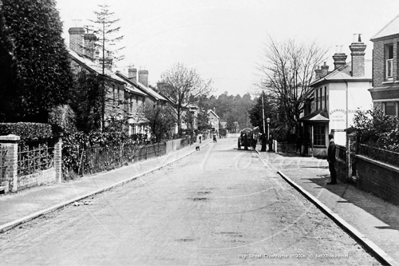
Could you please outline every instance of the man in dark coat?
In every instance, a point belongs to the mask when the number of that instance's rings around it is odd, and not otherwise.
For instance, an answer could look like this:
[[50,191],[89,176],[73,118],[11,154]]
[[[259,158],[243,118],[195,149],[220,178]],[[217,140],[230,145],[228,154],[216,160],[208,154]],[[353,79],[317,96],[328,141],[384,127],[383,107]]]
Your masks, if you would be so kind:
[[327,159],[329,164],[329,168],[331,179],[329,183],[326,184],[337,184],[335,167],[334,167],[336,159],[335,157],[336,151],[336,147],[334,141],[333,135],[331,134],[330,133],[329,138],[330,142],[329,142]]

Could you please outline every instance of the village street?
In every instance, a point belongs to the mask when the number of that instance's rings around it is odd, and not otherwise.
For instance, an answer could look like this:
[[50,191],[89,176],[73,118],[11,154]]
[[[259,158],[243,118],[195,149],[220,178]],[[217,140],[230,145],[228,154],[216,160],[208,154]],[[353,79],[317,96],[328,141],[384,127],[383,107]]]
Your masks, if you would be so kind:
[[87,199],[84,204],[77,206],[71,205],[25,224],[0,235],[0,265],[380,265],[339,227],[274,172],[268,170],[255,151],[237,150],[237,138],[226,138],[206,146],[201,150],[167,167],[122,186]]

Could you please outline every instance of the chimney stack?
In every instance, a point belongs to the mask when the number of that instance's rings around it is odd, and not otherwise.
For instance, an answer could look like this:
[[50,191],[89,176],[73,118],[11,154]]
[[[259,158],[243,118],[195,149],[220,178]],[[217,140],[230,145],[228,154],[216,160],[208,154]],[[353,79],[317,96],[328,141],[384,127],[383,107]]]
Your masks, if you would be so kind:
[[358,34],[358,39],[356,43],[356,39],[349,47],[351,51],[351,68],[352,77],[363,77],[365,74],[365,50],[367,46],[361,41],[361,34]]
[[320,78],[322,78],[328,74],[328,72],[329,66],[325,64],[327,63],[325,62],[324,61],[324,65],[321,66],[321,69]]
[[91,33],[87,33],[85,34],[84,35],[84,55],[92,60],[96,59],[95,58],[95,43],[97,40],[97,38],[95,34]]
[[83,51],[83,36],[85,32],[84,28],[82,27],[73,27],[68,30],[70,39],[70,43],[69,45],[70,49],[80,55],[84,54]]
[[132,67],[129,67],[128,72],[128,79],[132,82],[136,84],[137,82],[137,69]]
[[138,73],[139,82],[146,86],[147,88],[148,86],[148,71],[146,70],[139,70]]
[[[342,67],[346,65],[346,61],[347,55],[340,50],[338,53],[338,49],[337,49],[335,54],[332,56],[334,61],[334,70]],[[342,50],[342,45],[341,48]]]

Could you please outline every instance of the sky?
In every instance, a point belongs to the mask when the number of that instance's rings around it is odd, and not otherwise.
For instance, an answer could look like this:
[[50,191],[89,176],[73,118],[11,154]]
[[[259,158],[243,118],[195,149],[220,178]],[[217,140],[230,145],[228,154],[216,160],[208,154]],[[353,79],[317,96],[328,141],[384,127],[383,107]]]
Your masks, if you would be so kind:
[[371,38],[399,13],[399,0],[333,0],[327,1],[311,0],[114,0],[57,0],[57,5],[64,28],[63,36],[67,44],[69,43],[68,28],[86,25],[96,18],[93,11],[99,11],[98,4],[107,4],[119,22],[115,24],[121,27],[120,33],[125,39],[119,44],[126,47],[120,52],[126,57],[123,61],[118,62],[117,69],[127,74],[128,67],[132,65],[138,69],[145,69],[149,71],[149,83],[155,85],[161,78],[161,74],[177,63],[182,63],[191,68],[195,68],[204,80],[213,79],[214,95],[219,95],[226,92],[230,95],[256,94],[257,90],[254,84],[263,79],[256,67],[262,63],[263,50],[266,48],[269,38],[279,42],[295,39],[299,43],[308,44],[315,42],[322,48],[328,49],[326,63],[333,69],[332,55],[337,51],[337,46],[342,46],[341,51],[348,55],[347,61],[351,60],[349,46],[354,40],[354,33],[361,33],[363,42],[367,45],[366,58],[371,58],[372,50]]

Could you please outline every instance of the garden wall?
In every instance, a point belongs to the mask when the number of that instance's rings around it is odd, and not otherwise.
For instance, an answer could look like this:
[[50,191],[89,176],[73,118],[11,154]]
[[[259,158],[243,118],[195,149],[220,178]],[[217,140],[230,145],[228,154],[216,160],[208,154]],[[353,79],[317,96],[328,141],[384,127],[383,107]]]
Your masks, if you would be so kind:
[[399,168],[394,166],[383,163],[366,157],[361,155],[356,155],[357,182],[356,183],[359,188],[383,199],[395,205],[399,205]]

